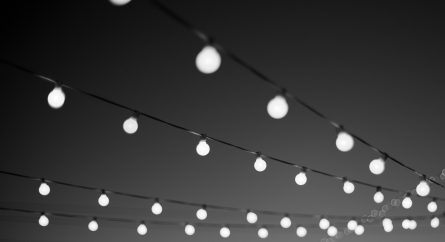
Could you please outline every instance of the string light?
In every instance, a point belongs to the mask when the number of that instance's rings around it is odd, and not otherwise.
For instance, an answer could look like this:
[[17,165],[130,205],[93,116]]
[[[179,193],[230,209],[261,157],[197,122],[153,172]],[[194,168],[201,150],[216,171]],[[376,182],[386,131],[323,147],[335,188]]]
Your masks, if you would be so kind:
[[345,178],[342,180],[344,180],[344,184],[343,189],[345,193],[350,194],[355,190],[355,188],[354,184],[349,181]]
[[139,112],[135,111],[134,111],[133,115],[125,121],[124,120],[123,127],[124,131],[129,134],[132,134],[136,132],[138,128],[138,124],[137,119],[139,116]]
[[187,224],[185,227],[185,232],[186,234],[191,236],[192,235],[195,233],[195,229],[194,226],[190,225],[192,224]]
[[94,232],[95,231],[99,230],[98,229],[98,224],[95,217],[94,219],[93,217],[93,219],[88,225],[89,230]]
[[200,141],[196,148],[197,153],[201,156],[205,156],[210,152],[210,148],[208,144],[206,142],[206,137],[204,133],[201,137]]
[[430,188],[427,182],[426,181],[426,177],[427,176],[423,175],[419,178],[421,179],[419,183],[416,188],[416,191],[419,196],[425,197],[425,196],[429,195],[430,191]]
[[326,218],[322,218],[319,223],[319,227],[323,230],[325,230],[329,228],[330,224],[330,223]]
[[254,166],[255,170],[259,172],[261,172],[265,170],[267,166],[267,163],[262,159],[261,154],[259,151],[257,154],[256,162],[255,160]]
[[246,218],[249,223],[253,224],[257,222],[258,218],[256,214],[250,211],[247,214]]
[[264,228],[260,228],[258,231],[258,236],[263,239],[267,238],[268,236],[268,231],[267,229],[263,227]]
[[332,226],[330,226],[327,231],[327,234],[332,237],[336,235],[338,231],[336,227]]
[[343,152],[347,152],[351,150],[353,148],[354,144],[354,140],[351,135],[344,131],[340,128],[338,132],[338,136],[336,140],[336,145],[339,150]]
[[141,221],[141,223],[138,227],[137,230],[138,234],[143,235],[145,235],[147,232],[147,228],[144,221]]
[[196,214],[197,218],[201,220],[205,220],[207,216],[206,206],[204,205],[203,207],[198,210]]
[[126,4],[130,2],[132,0],[110,0],[110,2],[116,6],[121,6]]
[[221,57],[217,50],[213,46],[209,45],[206,45],[197,56],[196,59],[196,65],[199,71],[200,71],[205,74],[209,74],[213,73],[219,69],[221,62]]
[[44,179],[40,179],[42,180],[42,182],[39,188],[39,193],[44,196],[48,195],[50,192],[50,187],[46,184]]
[[158,199],[155,199],[155,203],[152,206],[152,213],[156,215],[158,215],[162,213],[162,209],[163,210],[161,205],[160,204]]
[[299,174],[297,176],[296,174],[295,181],[296,183],[301,186],[301,185],[305,185],[307,181],[306,173],[307,169],[308,168],[303,167],[302,168]]
[[352,220],[350,220],[347,225],[347,227],[350,231],[354,231],[358,225],[357,221],[354,219]]
[[44,213],[42,213],[42,215],[40,217],[38,223],[39,221],[39,223],[42,227],[46,227],[49,223],[49,219],[46,217]]
[[355,230],[356,235],[362,235],[364,232],[365,231],[364,226],[360,225],[358,225]]
[[387,156],[384,152],[381,157],[370,162],[369,168],[372,173],[376,175],[379,175],[383,173],[385,169],[385,162],[387,158]]
[[305,237],[307,235],[307,231],[306,228],[305,228],[301,226],[297,226],[296,233],[298,237]]
[[52,107],[54,109],[58,109],[62,107],[65,101],[65,95],[62,89],[62,86],[60,82],[56,82],[55,87],[49,94],[48,97],[48,102],[51,108]]
[[103,191],[102,189],[102,193],[98,200],[98,203],[102,206],[107,206],[109,203],[109,199],[105,193],[104,189]]
[[410,199],[411,194],[412,193],[408,192],[402,202],[402,206],[406,209],[407,209],[411,208],[412,204],[412,202],[411,197]]
[[437,208],[437,205],[435,201],[437,199],[433,198],[433,200],[428,204],[427,208],[429,212],[436,212]]
[[430,223],[432,228],[437,228],[439,226],[440,222],[440,221],[437,217],[433,217],[435,218],[432,218],[431,223]]
[[377,187],[377,190],[375,194],[374,195],[374,201],[377,203],[382,203],[384,199],[384,196],[382,192],[381,191],[381,187]]
[[221,227],[220,234],[223,238],[228,238],[230,235],[230,231],[228,227],[223,227],[222,229]]
[[290,227],[292,222],[291,221],[289,217],[287,216],[289,215],[284,215],[286,216],[282,218],[280,222],[280,225],[284,228],[288,228]]
[[276,96],[271,100],[269,102],[267,106],[267,110],[269,115],[273,118],[276,119],[280,119],[284,117],[285,117],[288,112],[288,105],[285,98],[282,94],[279,94]]

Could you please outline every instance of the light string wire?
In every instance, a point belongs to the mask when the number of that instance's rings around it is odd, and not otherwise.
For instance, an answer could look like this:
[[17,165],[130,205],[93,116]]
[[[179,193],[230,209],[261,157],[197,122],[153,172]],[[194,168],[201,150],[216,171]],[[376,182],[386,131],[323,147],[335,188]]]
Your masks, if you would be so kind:
[[[283,87],[249,64],[227,49],[222,47],[220,44],[216,43],[215,39],[211,37],[195,27],[176,13],[166,6],[155,0],[147,0],[163,12],[180,24],[191,31],[206,43],[212,45],[221,52],[227,55],[231,59],[248,70],[275,89],[284,95],[300,104],[318,116],[327,121],[337,129],[341,128],[343,130],[353,137],[380,154],[386,154],[388,159],[390,159],[399,165],[413,172],[419,176],[423,176],[423,174],[408,166],[403,163],[397,159],[385,152],[377,148],[355,134],[348,131],[341,125],[333,121],[301,99],[294,95],[289,92]],[[426,178],[431,182],[445,189],[445,186],[436,182],[436,181]]]

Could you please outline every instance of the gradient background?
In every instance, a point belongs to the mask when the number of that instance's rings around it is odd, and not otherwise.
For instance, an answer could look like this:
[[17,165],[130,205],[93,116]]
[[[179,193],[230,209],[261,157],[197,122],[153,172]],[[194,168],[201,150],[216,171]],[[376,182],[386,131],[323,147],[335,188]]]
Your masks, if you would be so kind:
[[[1,57],[49,77],[62,80],[65,84],[93,93],[199,132],[272,156],[341,176],[403,190],[414,188],[418,182],[417,175],[389,161],[382,176],[369,173],[369,162],[379,155],[357,141],[353,151],[344,154],[336,149],[334,128],[295,102],[289,101],[290,111],[283,120],[274,120],[266,113],[266,105],[276,92],[245,69],[223,56],[221,68],[212,75],[201,74],[195,67],[195,57],[204,44],[191,33],[156,8],[142,0],[134,0],[124,7],[115,7],[106,0],[96,1],[9,1],[1,6]],[[194,25],[213,36],[223,45],[335,121],[408,165],[425,174],[437,176],[445,166],[444,136],[445,38],[443,8],[437,2],[385,3],[274,1],[183,1],[161,0]],[[194,150],[200,138],[142,117],[136,134],[127,136],[121,125],[132,113],[68,90],[63,108],[54,111],[47,105],[47,95],[55,86],[1,63],[0,76],[2,81],[1,170],[107,189],[194,202],[265,210],[343,215],[365,215],[382,206],[373,202],[374,189],[357,185],[354,194],[344,194],[341,181],[311,173],[305,186],[295,185],[294,178],[300,170],[268,160],[267,171],[259,173],[253,169],[255,156],[209,141],[212,150],[207,157],[199,157]],[[196,208],[163,204],[164,212],[157,217],[151,213],[152,202],[111,195],[109,207],[99,207],[97,193],[50,184],[52,193],[44,198],[38,192],[39,182],[0,175],[0,206],[94,215],[196,222]],[[136,234],[137,225],[100,222],[98,231],[93,233],[86,228],[89,221],[50,218],[50,226],[43,228],[38,225],[38,216],[0,212],[1,241],[223,241],[217,229],[198,228],[194,236],[186,236],[181,227],[150,226],[146,236]],[[399,221],[388,235],[379,224],[366,227],[363,236],[349,235],[340,241],[440,241],[445,235],[443,220],[440,228],[432,229],[427,221],[418,222],[417,230],[403,230]],[[298,238],[293,229],[269,229],[269,241],[318,241],[327,237],[326,230],[309,229],[306,238]],[[389,211],[388,216],[427,215],[428,199],[413,198],[414,206],[408,210],[399,207]],[[208,222],[247,223],[244,214],[209,210]],[[257,231],[233,229],[228,241],[258,241]],[[279,223],[280,217],[259,215],[259,223]],[[445,189],[432,185],[432,195],[445,197]],[[403,194],[385,192],[385,204]],[[293,225],[319,221],[292,218]],[[438,201],[438,212],[444,212],[445,203]]]

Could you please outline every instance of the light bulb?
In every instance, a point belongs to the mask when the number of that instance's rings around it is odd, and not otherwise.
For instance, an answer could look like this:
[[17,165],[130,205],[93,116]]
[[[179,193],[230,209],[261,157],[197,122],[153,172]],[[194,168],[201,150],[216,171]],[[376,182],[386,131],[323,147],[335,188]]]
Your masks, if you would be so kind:
[[48,225],[49,223],[49,219],[43,214],[42,214],[39,219],[39,221],[38,221],[40,225],[44,227]]
[[377,159],[376,159],[370,162],[369,168],[372,173],[376,175],[379,175],[383,173],[385,169],[385,161],[381,158]]
[[322,218],[319,223],[319,227],[324,230],[328,229],[330,225],[330,223],[326,218]]
[[388,233],[392,231],[393,229],[393,224],[391,224],[393,223],[389,224],[386,226],[384,226],[384,228],[385,232],[389,232]]
[[256,223],[256,222],[258,218],[256,214],[252,212],[248,212],[247,217],[246,217],[248,222],[252,224],[255,223]]
[[288,111],[288,105],[285,98],[281,95],[278,95],[271,100],[270,100],[267,106],[267,110],[269,115],[273,118],[276,119],[280,119],[286,116],[286,115]]
[[157,202],[155,202],[152,207],[152,213],[156,215],[158,215],[162,213],[162,206]]
[[126,4],[130,2],[132,0],[110,0],[111,3],[117,6],[121,6]]
[[356,235],[362,235],[363,234],[365,229],[364,228],[362,225],[358,225],[355,230]]
[[411,221],[409,225],[409,229],[413,230],[416,229],[417,225],[417,222],[415,220],[411,220]]
[[230,236],[230,231],[227,227],[223,227],[222,229],[221,227],[220,234],[223,238],[226,238]]
[[384,200],[384,196],[382,192],[381,191],[377,191],[374,195],[374,200],[376,203],[380,203]]
[[97,231],[98,228],[98,224],[95,220],[94,218],[88,225],[89,230],[92,231]]
[[435,212],[437,209],[437,205],[435,201],[431,201],[428,205],[427,207],[429,212]]
[[268,230],[265,228],[260,228],[258,231],[258,235],[260,238],[264,238],[263,239],[268,237]]
[[410,197],[408,195],[407,198],[406,196],[402,202],[402,206],[406,209],[407,209],[411,208],[412,204],[412,201]]
[[291,225],[291,221],[289,217],[286,216],[282,218],[280,222],[280,225],[284,228],[289,228]]
[[440,222],[440,220],[436,217],[434,217],[431,221],[431,227],[433,228],[437,228],[439,226]]
[[208,45],[206,45],[197,56],[196,59],[196,65],[198,69],[198,70],[205,74],[210,74],[216,71],[217,71],[220,66],[221,62],[221,57],[217,50],[212,46]]
[[57,86],[49,93],[48,98],[48,102],[51,107],[55,109],[57,109],[63,106],[65,99],[65,95],[62,89],[59,85],[55,85]]
[[109,203],[109,199],[104,192],[100,197],[99,196],[98,203],[102,206],[107,206]]
[[297,176],[296,174],[295,181],[296,183],[301,186],[301,185],[305,185],[307,181],[307,179],[306,175],[304,171],[301,171]]
[[332,237],[336,235],[338,231],[336,227],[332,226],[330,226],[327,231],[327,234]]
[[354,231],[356,228],[358,224],[357,221],[353,220],[350,220],[347,225],[347,227],[350,231]]
[[345,193],[350,194],[354,191],[355,188],[354,184],[346,180],[344,183],[344,184],[343,188]]
[[209,145],[207,144],[205,139],[201,139],[199,143],[196,148],[197,153],[201,156],[205,156],[209,153],[210,149]]
[[392,226],[392,222],[391,219],[387,218],[385,218],[385,220],[384,218],[382,222],[383,226],[387,226],[391,224]]
[[202,208],[198,210],[196,214],[196,215],[198,219],[202,220],[206,219],[207,215],[207,213],[205,209],[206,208]]
[[188,235],[193,235],[195,233],[195,229],[194,226],[193,226],[189,224],[185,226],[185,233]]
[[296,231],[297,236],[300,237],[305,237],[307,233],[307,230],[303,227],[299,226]]
[[354,140],[351,135],[343,131],[339,132],[336,142],[336,145],[339,150],[343,152],[346,152],[352,149],[354,145]]
[[39,193],[44,196],[48,195],[50,192],[50,187],[44,182],[42,182],[39,188]]
[[124,131],[129,134],[132,134],[136,132],[138,128],[137,118],[133,117],[130,117],[124,122],[123,127]]
[[402,222],[402,226],[404,229],[408,229],[410,226],[410,220],[406,219]]
[[137,231],[140,235],[145,235],[147,232],[147,228],[144,223],[142,223],[138,226]]
[[423,197],[427,196],[430,192],[430,187],[425,180],[421,180],[419,184],[417,185],[416,190],[416,191],[418,195]]
[[256,159],[255,163],[254,164],[254,168],[257,170],[255,171],[261,172],[265,170],[267,166],[266,162],[259,156]]

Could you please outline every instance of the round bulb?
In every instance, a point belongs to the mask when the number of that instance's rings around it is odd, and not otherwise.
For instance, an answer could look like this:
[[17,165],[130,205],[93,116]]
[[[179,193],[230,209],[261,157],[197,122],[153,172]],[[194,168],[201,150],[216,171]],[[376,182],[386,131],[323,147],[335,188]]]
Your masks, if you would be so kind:
[[137,232],[141,235],[145,235],[147,232],[147,226],[146,228],[145,224],[140,224],[137,229]]
[[378,175],[379,175],[383,173],[385,169],[385,163],[383,159],[381,158],[371,161],[369,167],[370,170],[373,174]]
[[327,234],[332,237],[336,235],[338,231],[336,227],[332,226],[330,226],[327,231]]
[[220,234],[223,238],[226,238],[230,236],[230,231],[227,227],[223,227],[222,229],[221,227]]
[[221,61],[221,57],[217,50],[212,46],[205,46],[199,54],[197,55],[196,60],[196,65],[199,71],[200,71],[205,74],[210,74],[216,71],[220,67]]
[[116,6],[121,6],[126,4],[130,2],[132,0],[110,0],[110,2]]
[[301,185],[305,185],[307,181],[307,178],[305,172],[300,172],[297,176],[296,174],[295,181],[296,183],[301,186]]
[[362,225],[358,225],[355,230],[356,235],[362,235],[363,234],[365,229],[364,228]]
[[63,106],[65,99],[65,95],[61,87],[55,87],[50,93],[48,96],[48,102],[51,107],[55,109],[57,109]]
[[267,166],[266,162],[260,157],[257,157],[256,162],[255,160],[254,166],[256,170],[256,171],[261,172],[265,170]]
[[48,195],[50,192],[50,187],[44,182],[42,182],[39,188],[39,193],[44,196]]
[[252,212],[250,212],[246,215],[248,216],[246,217],[248,222],[252,224],[255,223],[256,223],[256,222],[258,218],[256,214]]
[[429,212],[435,212],[437,209],[437,205],[435,201],[431,201],[428,205],[427,207]]
[[197,146],[196,149],[197,153],[202,156],[206,156],[209,153],[210,149],[209,145],[207,144],[205,140],[201,140]]
[[89,230],[92,231],[97,231],[98,227],[98,223],[94,220],[92,220],[88,225]]
[[45,215],[41,215],[39,219],[39,224],[44,227],[48,225],[49,224],[49,220]]
[[109,203],[109,198],[105,195],[107,194],[103,194],[99,197],[98,201],[101,206],[107,206]]
[[387,218],[385,218],[385,220],[384,218],[382,222],[383,226],[393,225],[392,224],[392,223],[391,219]]
[[439,226],[440,222],[440,220],[436,217],[434,217],[431,221],[431,227],[433,228],[437,228]]
[[384,230],[389,233],[390,232],[393,230],[393,224],[391,224],[393,223],[389,224],[386,226],[384,226]]
[[202,208],[198,210],[196,214],[196,215],[198,219],[202,220],[206,219],[207,215],[207,213],[205,209]]
[[336,145],[339,150],[343,152],[346,152],[352,149],[354,145],[354,141],[352,137],[347,133],[342,131],[343,132],[339,132],[336,142]]
[[268,102],[267,109],[268,113],[272,118],[276,119],[280,119],[286,116],[286,115],[288,111],[288,105],[285,98],[281,95],[277,95],[277,96]]
[[382,192],[381,191],[377,191],[374,195],[374,200],[376,203],[380,203],[384,200],[384,196]]
[[325,230],[329,228],[330,224],[330,222],[326,219],[324,218],[320,220],[319,225],[321,229]]
[[193,226],[189,224],[185,226],[185,233],[188,235],[193,235],[195,233],[195,229],[194,226]]
[[353,220],[350,220],[347,225],[347,227],[350,231],[354,231],[356,228],[358,224],[357,225],[357,221]]
[[300,237],[305,237],[307,233],[307,230],[303,227],[298,227],[296,231],[297,236]]
[[411,221],[409,225],[409,229],[413,230],[416,229],[417,225],[417,222],[415,220],[411,220]]
[[132,117],[130,117],[124,122],[123,127],[124,131],[129,134],[132,134],[136,132],[138,128],[138,124],[136,118]]
[[402,226],[404,229],[408,229],[410,226],[410,220],[406,219],[402,222]]
[[268,237],[268,230],[265,228],[260,228],[258,231],[258,235],[260,238],[264,238],[263,239]]
[[416,191],[418,195],[423,197],[428,195],[430,192],[430,188],[426,181],[423,180],[417,185],[416,190]]
[[412,208],[411,207],[412,205],[412,201],[410,197],[405,197],[405,198],[402,202],[402,206],[406,209]]
[[291,225],[291,220],[287,217],[283,217],[280,222],[280,225],[284,228],[289,228]]
[[162,213],[162,206],[157,202],[155,202],[152,207],[152,210],[153,214],[158,215]]
[[354,191],[355,187],[354,184],[348,181],[346,181],[345,183],[344,181],[344,186],[343,188],[345,193],[350,194]]

